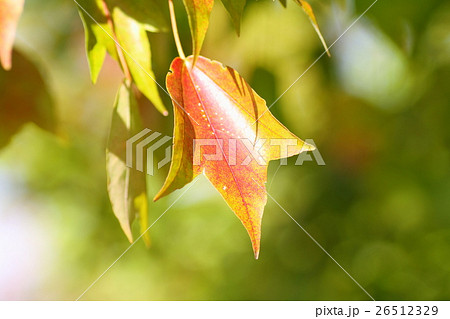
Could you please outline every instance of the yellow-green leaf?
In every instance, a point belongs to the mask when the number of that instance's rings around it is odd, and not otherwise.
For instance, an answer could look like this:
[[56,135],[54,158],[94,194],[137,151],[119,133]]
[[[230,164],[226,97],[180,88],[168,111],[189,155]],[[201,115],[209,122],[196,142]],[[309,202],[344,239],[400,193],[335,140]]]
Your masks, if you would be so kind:
[[326,42],[322,35],[316,18],[312,8],[308,2],[303,0],[294,0],[295,2],[301,6],[304,11],[308,16],[312,24],[322,43],[328,55],[329,57],[330,55],[329,50],[327,46]]
[[141,127],[137,103],[133,95],[132,89],[128,83],[123,83],[118,92],[115,103],[113,112],[111,128],[106,154],[107,178],[108,191],[113,211],[129,241],[133,241],[131,226],[134,220],[138,217],[146,229],[147,222],[147,198],[145,174],[141,172],[126,166],[126,141],[140,131]]
[[194,65],[199,54],[209,25],[209,20],[210,14],[215,0],[183,0],[188,16],[192,39],[192,43],[194,60]]
[[117,53],[115,48],[115,44],[112,38],[113,31],[107,21],[103,8],[101,0],[78,0],[80,7],[78,7],[79,13],[82,20],[85,31],[85,39],[87,56],[91,75],[92,82],[95,84],[104,61],[107,50],[111,56],[117,60]]
[[151,52],[150,43],[144,26],[124,13],[120,8],[115,7],[113,13],[113,17],[117,38],[122,48],[126,51],[124,55],[129,69],[135,83],[138,88],[152,103],[162,114],[167,115],[168,113],[160,97],[158,90],[158,86],[152,69]]
[[169,25],[167,15],[164,11],[159,0],[105,0],[111,12],[116,8],[118,8],[141,25],[146,31],[153,32],[167,32],[169,29]]
[[[152,103],[162,114],[167,115],[168,113],[159,95],[157,83],[152,68],[150,43],[145,30],[160,31],[166,28],[164,16],[159,10],[158,2],[154,0],[149,1],[146,8],[143,1],[130,2],[118,0],[80,0],[80,14],[85,28],[86,38],[86,46],[92,81],[95,83],[104,61],[106,51],[118,62],[117,48],[123,51],[127,66],[137,87]],[[147,20],[143,16],[144,12],[148,15]],[[135,16],[141,19],[142,23],[135,19]],[[154,13],[149,13],[153,7]],[[161,15],[160,19],[155,17]]]

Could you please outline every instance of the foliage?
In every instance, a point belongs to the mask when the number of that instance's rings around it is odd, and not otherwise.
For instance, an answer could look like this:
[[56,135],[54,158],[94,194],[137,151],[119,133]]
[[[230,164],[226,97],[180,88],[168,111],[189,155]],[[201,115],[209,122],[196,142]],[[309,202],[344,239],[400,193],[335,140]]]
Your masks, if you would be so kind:
[[92,80],[95,84],[107,51],[117,61],[121,58],[125,60],[120,62],[123,69],[127,77],[131,77],[138,88],[162,114],[168,114],[160,98],[152,67],[150,44],[147,37],[146,31],[158,32],[166,29],[167,25],[158,3],[151,1],[146,2],[142,1],[125,1],[81,0],[79,4],[79,9],[86,33],[86,44],[87,54],[90,66]]
[[[269,111],[301,138],[313,137],[327,165],[321,166],[306,162],[297,168],[290,158],[287,166],[269,165],[267,190],[353,277],[377,299],[448,299],[450,295],[448,264],[450,260],[449,211],[449,95],[447,87],[450,63],[448,44],[450,6],[440,1],[413,2],[404,0],[393,0],[388,3],[380,1],[332,47],[333,59],[320,59]],[[74,3],[60,0],[28,0],[20,21],[12,70],[1,72],[0,135],[4,142],[0,157],[0,228],[1,260],[8,260],[8,267],[0,272],[0,299],[73,299],[96,279],[129,245],[113,216],[106,186],[105,149],[117,87],[123,92],[124,75],[115,59],[105,58],[95,87],[89,81],[88,68],[83,50],[84,34]],[[366,299],[358,287],[269,199],[264,216],[261,257],[258,263],[251,259],[247,236],[223,199],[205,179],[201,179],[152,229],[152,250],[138,244],[85,295],[85,299],[230,300]],[[270,105],[324,52],[307,18],[300,15],[301,8],[291,2],[285,11],[277,1],[247,1],[239,39],[229,12],[216,2],[201,54],[238,70],[252,88]],[[327,40],[337,39],[373,1],[310,1]],[[170,64],[177,53],[169,34],[146,29],[152,56],[151,67],[157,81],[162,84]],[[172,112],[165,119],[137,89],[135,83],[131,86],[143,125],[168,135],[172,135]],[[188,20],[180,0],[176,6],[181,42],[186,49],[190,47]],[[177,197],[177,193],[148,204],[152,221],[165,212]],[[165,168],[147,180],[147,193],[151,199],[164,183]],[[39,128],[52,127],[44,122],[52,117],[57,121],[56,137]],[[7,133],[3,130],[12,120],[17,109],[22,123]],[[143,231],[136,222],[130,226],[135,239]],[[161,100],[167,108],[171,99],[158,87]],[[161,0],[166,22],[169,18],[166,4]],[[5,92],[15,93],[5,105]],[[145,17],[133,17],[142,24]],[[119,50],[113,46],[110,56]]]
[[[167,115],[167,111],[159,95],[157,82],[152,67],[152,56],[147,31],[158,32],[167,30],[166,16],[158,0],[144,1],[106,0],[78,0],[77,4],[86,34],[86,48],[92,82],[96,82],[107,52],[120,64],[126,80],[119,91],[114,110],[107,156],[108,188],[113,210],[130,242],[134,241],[131,226],[136,217],[140,217],[142,230],[148,244],[147,223],[147,211],[148,203],[144,177],[126,167],[124,160],[126,140],[138,132],[131,126],[141,119],[135,104],[131,87],[134,84],[162,114]],[[259,169],[258,164],[251,169],[255,174],[248,175],[245,171],[249,168],[241,168],[242,173],[236,174],[228,164],[229,173],[211,175],[212,171],[223,171],[216,168],[205,169],[208,165],[196,168],[196,173],[192,174],[192,163],[177,163],[174,159],[171,167],[182,167],[170,171],[167,182],[160,194],[167,194],[167,188],[175,189],[183,186],[192,179],[184,177],[198,175],[203,169],[230,206],[243,223],[249,233],[256,259],[259,253],[262,214],[267,198],[264,187],[251,187],[247,190],[242,190],[243,184],[250,183],[249,176],[264,185],[266,180],[266,168]],[[194,76],[197,69],[195,65],[200,53],[209,24],[209,20],[214,0],[183,0],[189,20],[192,39],[193,58],[189,61],[192,71],[183,66],[181,78],[168,87],[174,103],[175,112],[181,112],[175,105],[182,101],[184,108],[199,116],[201,101],[195,98],[195,92],[188,96],[183,88],[185,80]],[[249,127],[238,127],[236,133],[251,138],[238,132],[252,131],[254,148],[261,138],[279,138],[296,137],[286,130],[275,120],[267,119],[272,116],[269,111],[262,119],[258,118],[268,111],[263,100],[257,102],[258,106],[252,105],[256,99],[252,89],[250,95],[252,99],[245,101],[247,114],[240,113],[232,114],[224,107],[215,110],[214,114],[207,115],[214,135],[217,130],[211,122],[224,119],[223,123],[232,123],[240,120],[243,115]],[[5,68],[9,69],[11,64],[10,57],[15,30],[23,5],[23,1],[6,1],[1,2],[0,13],[0,41],[0,57]],[[176,133],[172,158],[192,162],[194,158],[183,155],[195,139],[209,137],[210,129],[197,131],[190,129],[188,141]],[[246,0],[225,0],[224,5],[229,12],[238,34],[240,34],[240,21]],[[223,78],[225,71],[203,61],[211,79],[217,78],[218,90],[227,90],[233,83],[231,78]],[[172,0],[168,0],[174,36],[181,59],[186,59],[179,40]],[[305,1],[296,0],[309,17],[325,47],[325,42],[321,34],[311,6]],[[233,93],[227,92],[229,103],[244,98],[246,87],[230,87]],[[190,119],[176,114],[175,133],[185,131]],[[218,94],[206,84],[197,83],[204,90],[199,94]],[[277,133],[266,136],[257,129],[261,126],[269,131],[273,130]],[[286,156],[297,154],[303,150],[303,142],[299,140],[298,150]],[[210,106],[219,105],[224,101],[216,100],[209,100]],[[267,161],[279,158],[274,155],[268,155]],[[244,149],[242,145],[237,150],[241,157]],[[185,181],[177,181],[179,173]],[[180,60],[173,60],[179,62],[178,67],[185,64]],[[210,113],[203,104],[204,113]],[[218,185],[235,185],[227,188]],[[269,150],[263,150],[267,154],[273,154]],[[254,192],[260,195],[245,195]],[[222,136],[227,140],[234,137]],[[170,185],[174,179],[176,186]],[[228,69],[232,74],[236,71]]]
[[[97,0],[79,2],[79,9],[86,34],[86,46],[92,80],[95,84],[107,52],[118,61],[127,80],[136,84],[137,88],[146,96],[159,111],[167,116],[167,112],[159,96],[157,83],[152,69],[150,43],[147,37],[146,31],[157,32],[166,30],[165,15],[156,0],[146,2],[138,1],[132,4],[128,1]],[[241,191],[244,181],[236,181],[236,174],[231,171],[210,178],[249,232],[256,259],[259,253],[262,211],[266,201],[264,186],[251,188],[258,196],[242,195],[251,191]],[[130,172],[123,161],[112,164],[108,160],[107,167],[109,178],[109,192],[114,211],[127,237],[132,242],[131,225],[138,213],[131,208],[123,209],[125,201],[129,207],[133,197],[129,198],[128,190],[135,188],[134,181],[127,176]],[[194,123],[186,124],[191,118],[181,119],[185,116],[175,115],[175,141],[173,151],[173,158],[192,162],[179,164],[174,159],[171,163],[179,168],[170,171],[167,182],[160,194],[167,194],[167,188],[178,189],[193,179],[185,176],[192,177],[199,174],[204,167],[197,167],[196,173],[192,173],[193,158],[183,155],[192,144],[193,140],[207,136],[192,129],[188,134],[189,140],[177,141],[180,137],[176,132],[180,132]],[[193,70],[197,70],[195,65],[200,53],[209,24],[209,20],[214,0],[183,0],[188,16],[192,39],[193,58],[191,63]],[[266,137],[257,130],[259,126],[266,126],[277,131],[275,123],[265,123],[266,116],[271,116],[269,111],[261,121],[258,114],[266,113],[266,107],[252,109],[251,100],[246,101],[248,129],[242,127],[238,130],[254,130],[256,146],[258,139]],[[185,96],[185,91],[176,92],[175,86],[167,85],[173,100],[175,112],[180,112],[176,105],[182,103],[181,110],[189,109],[194,114],[200,112],[199,101],[192,102],[193,97]],[[224,5],[229,12],[238,34],[240,33],[240,21],[246,1],[224,1]],[[225,118],[224,122],[237,122],[242,114],[231,115],[222,107],[208,117],[212,120]],[[179,40],[172,0],[169,0],[170,17],[179,54],[181,59],[186,59]],[[306,1],[297,1],[310,18],[325,47],[325,42],[320,32],[312,9]],[[219,78],[218,90],[225,90],[230,86],[231,79],[220,80],[224,72],[217,68],[207,68],[215,71],[211,73],[213,78]],[[254,167],[254,178],[263,185],[266,179],[266,169],[258,170]],[[213,90],[198,83],[203,89],[202,93],[214,94]],[[129,108],[129,98],[123,100],[118,98],[116,103],[127,103],[124,107]],[[245,88],[233,88],[235,98],[242,99],[235,93],[239,91],[245,92]],[[126,139],[114,142],[122,150]],[[299,154],[304,144],[300,139],[299,150],[289,155]],[[223,189],[220,185],[236,185],[238,192],[232,187]],[[285,138],[284,134],[268,136],[274,138]],[[188,78],[193,76],[189,70],[183,77]],[[147,203],[146,192],[143,192],[143,202]],[[147,225],[141,223],[141,228],[145,231]],[[185,182],[178,181],[178,173]],[[224,103],[218,100],[209,103]],[[172,179],[177,186],[170,185]],[[277,159],[269,156],[266,160]],[[252,127],[251,122],[259,122]],[[225,135],[225,140],[233,137]],[[113,122],[112,130],[117,129]],[[178,84],[183,87],[184,80]],[[208,170],[204,173],[208,176]]]

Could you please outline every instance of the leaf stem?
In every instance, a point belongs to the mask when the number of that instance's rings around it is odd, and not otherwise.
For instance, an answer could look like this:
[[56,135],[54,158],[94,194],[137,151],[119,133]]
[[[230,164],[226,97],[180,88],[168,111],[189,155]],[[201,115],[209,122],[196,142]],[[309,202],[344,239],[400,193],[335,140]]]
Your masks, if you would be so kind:
[[112,32],[112,36],[114,40],[118,56],[119,62],[121,66],[128,83],[132,83],[132,77],[125,58],[123,52],[123,51],[119,44],[117,36],[115,32],[115,28],[112,16],[106,3],[105,0],[101,1],[103,8],[107,20],[108,26],[111,28]]
[[175,12],[173,2],[173,0],[168,0],[170,16],[171,20],[172,29],[174,37],[175,42],[179,56],[184,60],[185,59],[185,55],[183,50],[179,36],[176,20]]

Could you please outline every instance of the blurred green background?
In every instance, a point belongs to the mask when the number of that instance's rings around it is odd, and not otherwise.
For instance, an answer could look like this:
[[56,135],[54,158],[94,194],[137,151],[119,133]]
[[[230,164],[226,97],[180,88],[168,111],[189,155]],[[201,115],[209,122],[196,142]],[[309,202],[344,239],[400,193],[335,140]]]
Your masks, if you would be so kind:
[[[268,191],[376,300],[450,299],[450,3],[445,1],[380,0],[331,49],[332,57],[321,58],[271,109],[277,118],[299,137],[314,140],[326,164],[319,167],[314,161],[295,167],[295,158],[278,170],[279,163],[273,161],[269,168]],[[69,0],[27,0],[18,31],[13,68],[6,76],[11,80],[0,82],[6,102],[18,108],[29,99],[39,100],[39,113],[9,140],[2,135],[0,155],[0,300],[75,300],[129,245],[112,212],[106,191],[105,150],[114,97],[121,81],[121,73],[116,63],[109,58],[96,85],[91,84],[84,49],[84,32],[75,4]],[[152,247],[148,249],[140,241],[82,297],[90,300],[368,300],[363,291],[270,199],[265,210],[260,260],[254,260],[248,236],[240,222],[204,177],[151,228]],[[270,105],[324,52],[319,40],[303,11],[291,1],[284,10],[278,2],[250,0],[244,14],[241,38],[235,35],[231,22],[221,3],[216,1],[209,30],[202,54],[235,68]],[[371,4],[370,0],[310,0],[329,45]],[[171,60],[177,55],[170,33],[149,35],[153,48],[155,71],[159,82],[163,83]],[[164,118],[144,100],[140,100],[147,127],[172,136],[172,117]],[[150,206],[150,222],[156,219],[180,195],[179,191]],[[189,51],[190,43],[186,17],[180,4],[176,3],[185,51]],[[150,198],[161,188],[168,167],[149,178]],[[22,67],[37,68],[33,76],[16,76]],[[12,120],[3,112],[0,121],[4,127]],[[169,98],[161,92],[167,107],[171,109]]]

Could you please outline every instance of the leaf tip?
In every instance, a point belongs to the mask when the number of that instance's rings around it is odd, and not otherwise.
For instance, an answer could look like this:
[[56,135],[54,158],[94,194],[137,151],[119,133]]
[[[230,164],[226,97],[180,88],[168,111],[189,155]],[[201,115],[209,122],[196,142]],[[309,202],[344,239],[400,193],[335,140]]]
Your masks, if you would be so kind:
[[8,71],[11,70],[12,65],[11,52],[9,51],[7,52],[2,52],[4,53],[0,55],[0,61],[2,66],[4,70]]
[[133,237],[131,230],[131,228],[129,227],[125,228],[123,228],[123,232],[124,232],[127,238],[130,243],[131,244],[132,244],[134,240]]
[[8,71],[11,70],[12,64],[12,47],[6,47],[8,46],[2,47],[2,45],[0,42],[0,63],[4,70]]
[[295,0],[295,1],[303,10],[306,13],[310,20],[322,44],[325,49],[328,56],[331,57],[331,55],[329,51],[329,49],[323,36],[320,30],[319,25],[316,18],[313,10],[311,6],[307,1],[303,0]]
[[2,62],[1,64],[4,70],[6,71],[10,71],[12,66],[11,62]]
[[91,74],[91,81],[94,86],[97,82],[97,78],[92,76]]
[[130,221],[119,218],[119,217],[113,207],[113,211],[116,216],[119,220],[120,227],[121,227],[123,232],[127,238],[131,245],[134,241],[131,227],[131,223]]
[[16,0],[12,1],[0,1],[0,25],[1,23],[0,32],[0,63],[5,70],[8,71],[11,69],[12,63],[12,54],[16,32],[18,22],[22,13],[24,4],[24,0]]
[[151,239],[149,235],[147,234],[149,233],[144,233],[142,238],[143,238],[144,243],[147,249],[149,249],[151,246]]
[[254,254],[255,261],[259,259],[260,247],[260,236],[255,237],[251,236],[252,247]]
[[303,144],[300,152],[304,152],[317,150],[316,149],[316,147],[314,145],[306,143],[307,142],[303,142]]
[[155,202],[159,200],[162,196],[161,192],[158,193],[158,195],[157,193],[153,199],[153,202]]

